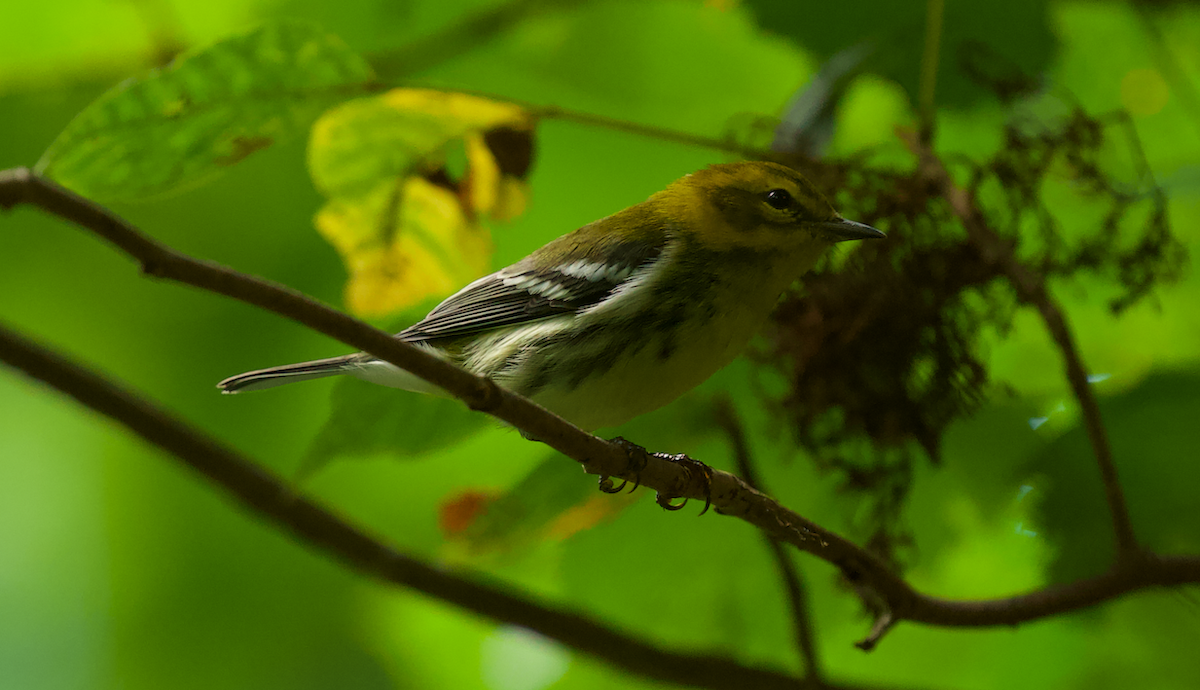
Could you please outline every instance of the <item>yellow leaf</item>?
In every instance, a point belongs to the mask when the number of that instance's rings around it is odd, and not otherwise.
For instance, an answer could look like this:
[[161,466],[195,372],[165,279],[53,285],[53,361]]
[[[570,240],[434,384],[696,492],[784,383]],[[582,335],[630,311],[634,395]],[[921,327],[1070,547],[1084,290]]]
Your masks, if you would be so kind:
[[379,98],[390,107],[400,112],[425,114],[445,124],[447,130],[457,129],[459,134],[472,130],[490,129],[503,125],[531,128],[530,116],[518,106],[467,94],[424,89],[398,88],[383,94]]
[[492,250],[489,233],[465,215],[457,198],[452,192],[418,177],[384,180],[363,198],[331,200],[317,215],[316,224],[319,230],[343,256],[350,275],[345,298],[350,311],[358,314],[376,316],[399,311],[428,297],[448,294],[487,270]]
[[[377,96],[352,101],[326,112],[313,128],[309,150],[310,175],[329,201],[316,217],[316,226],[342,256],[351,277],[346,289],[347,306],[355,313],[376,316],[398,311],[430,297],[444,296],[488,271],[492,248],[485,222],[509,220],[523,213],[529,196],[525,179],[533,154],[533,119],[519,107],[473,96],[422,89],[397,89]],[[446,165],[447,150],[458,141],[466,152],[466,170],[454,180]]]

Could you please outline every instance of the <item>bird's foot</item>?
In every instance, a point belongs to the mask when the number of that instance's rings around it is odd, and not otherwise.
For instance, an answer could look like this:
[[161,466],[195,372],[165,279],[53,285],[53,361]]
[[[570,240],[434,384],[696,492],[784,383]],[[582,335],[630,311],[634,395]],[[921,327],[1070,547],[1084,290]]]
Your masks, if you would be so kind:
[[[705,514],[711,505],[712,485],[713,473],[710,467],[683,454],[672,454],[656,453],[655,456],[680,466],[684,471],[687,477],[686,484],[691,484],[693,477],[698,473],[704,482],[705,505],[699,515]],[[686,505],[688,499],[684,498],[682,502],[678,504],[671,503],[674,499],[659,492],[656,496],[656,503],[664,509],[673,511],[681,509]]]
[[[640,474],[649,462],[649,453],[644,447],[633,443],[621,437],[614,437],[611,442],[621,447],[626,452],[627,462],[626,472],[632,471],[634,478],[634,484],[630,490],[631,494],[640,484]],[[623,479],[620,485],[614,486],[611,478],[607,476],[602,476],[599,481],[599,487],[601,491],[612,494],[619,493],[628,484],[628,480]]]
[[[680,466],[687,475],[686,483],[689,485],[697,472],[702,477],[705,485],[706,504],[700,514],[703,515],[711,505],[712,471],[708,466],[683,454],[649,453],[644,447],[617,436],[611,441],[621,447],[626,453],[628,461],[627,472],[632,472],[634,476],[634,484],[631,491],[640,486],[640,475],[648,463],[651,455]],[[684,507],[688,501],[685,497],[680,504],[673,503],[673,497],[658,492],[655,499],[657,504],[666,510],[675,511]],[[610,477],[600,477],[600,489],[607,493],[618,493],[628,484],[627,480],[622,480],[621,484],[614,486]]]

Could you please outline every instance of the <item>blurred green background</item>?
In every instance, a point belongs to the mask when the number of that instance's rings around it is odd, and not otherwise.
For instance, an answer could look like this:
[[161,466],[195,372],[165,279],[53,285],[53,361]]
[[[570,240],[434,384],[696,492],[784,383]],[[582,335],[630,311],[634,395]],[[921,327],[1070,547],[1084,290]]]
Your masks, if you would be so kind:
[[[185,469],[93,414],[8,370],[0,369],[0,689],[74,688],[485,688],[489,690],[650,686],[532,636],[358,577],[246,514]],[[838,112],[833,156],[874,148],[901,153],[893,128],[912,123],[925,2],[596,1],[560,3],[512,22],[494,36],[456,43],[411,75],[413,82],[476,90],[714,137],[758,115],[775,115],[829,54],[865,38],[885,52],[875,72],[854,79]],[[438,525],[439,507],[468,491],[503,492],[544,462],[547,450],[491,425],[453,448],[402,459],[384,456],[332,463],[304,481],[304,488],[406,551],[449,566],[468,566],[671,647],[716,650],[750,663],[799,669],[775,567],[751,527],[716,515],[665,514],[641,491],[630,507],[592,529],[480,555],[447,540]],[[189,288],[143,280],[132,263],[78,230],[27,208],[0,217],[0,319],[125,383],[277,471],[293,477],[330,410],[330,381],[234,398],[218,396],[214,382],[246,369],[337,354],[346,348],[272,315]],[[1013,388],[949,431],[942,467],[921,466],[905,517],[917,538],[909,578],[925,592],[958,597],[999,596],[1099,570],[1107,558],[1107,523],[1094,467],[1054,352],[1035,317],[1021,313],[1012,332],[987,344],[993,375]],[[1200,243],[1200,9],[1184,3],[1064,2],[973,3],[950,0],[939,88],[939,150],[978,156],[994,150],[1005,111],[955,72],[954,42],[978,39],[1095,112],[1129,109],[1156,176],[1169,194],[1173,229],[1194,254]],[[145,72],[161,54],[212,41],[275,17],[313,19],[364,54],[395,49],[450,26],[491,3],[441,0],[57,0],[51,3],[3,3],[0,14],[0,168],[33,164],[73,115],[119,80]],[[870,624],[824,563],[799,558],[812,594],[821,654],[833,679],[930,688],[1200,688],[1200,605],[1192,592],[1145,592],[1090,610],[1002,630],[942,630],[902,624],[869,656],[852,648]],[[1200,552],[1198,417],[1200,410],[1200,281],[1192,273],[1117,320],[1105,308],[1106,285],[1085,280],[1057,286],[1097,382],[1139,536],[1163,552]],[[313,231],[312,218],[322,201],[307,178],[302,139],[257,153],[211,184],[157,201],[113,207],[154,237],[184,252],[273,279],[339,305],[346,274],[336,253]],[[725,158],[719,153],[551,119],[540,124],[530,209],[523,217],[493,228],[499,268],[561,233],[642,199],[682,174]],[[731,390],[747,422],[767,483],[784,503],[825,526],[854,535],[858,507],[794,453],[755,399],[752,366],[740,360],[689,399],[620,431],[643,444],[730,467],[726,445],[695,422],[691,409],[714,391]]]

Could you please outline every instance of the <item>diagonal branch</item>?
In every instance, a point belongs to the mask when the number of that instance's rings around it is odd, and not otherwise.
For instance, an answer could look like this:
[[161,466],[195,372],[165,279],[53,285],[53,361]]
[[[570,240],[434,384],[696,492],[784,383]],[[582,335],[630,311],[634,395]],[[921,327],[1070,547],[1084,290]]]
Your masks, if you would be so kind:
[[[143,271],[150,276],[174,280],[267,309],[394,364],[449,392],[473,409],[486,412],[539,439],[580,463],[587,473],[638,481],[669,497],[708,498],[721,513],[743,519],[772,538],[792,545],[838,567],[852,584],[873,590],[886,604],[895,621],[907,620],[935,625],[977,627],[1015,624],[1093,605],[1142,588],[1200,583],[1200,556],[1162,556],[1136,551],[1103,575],[1013,597],[982,601],[955,601],[933,597],[917,592],[871,553],[777,503],[732,474],[714,470],[707,477],[658,455],[645,454],[646,465],[633,467],[625,446],[590,435],[533,403],[311,299],[293,290],[179,253],[152,240],[109,211],[22,168],[0,172],[0,210],[23,204],[32,204],[95,233],[141,263]],[[255,509],[265,510],[258,501],[297,506],[295,516],[275,505],[268,514],[314,544],[342,555],[329,541],[335,538],[364,539],[359,532],[345,533],[343,524],[271,482],[263,482],[264,473],[255,468],[218,476],[200,464],[197,468]],[[375,573],[391,573],[399,567],[392,553],[372,542],[361,547],[377,555],[361,562]],[[174,427],[157,413],[144,416],[138,427],[121,420],[156,443]],[[520,610],[519,600],[507,600],[502,604],[488,604],[498,618],[511,621],[510,607]],[[208,457],[221,449],[204,438],[203,453],[192,447],[184,458],[190,462],[197,453]],[[416,568],[407,575],[414,586],[428,586],[429,573]],[[310,522],[304,529],[287,519],[302,517]],[[629,654],[650,654],[639,646]],[[612,634],[601,627],[596,635]]]
[[1015,254],[1013,244],[1003,238],[987,223],[971,195],[953,181],[943,163],[932,150],[911,133],[903,134],[907,146],[918,157],[923,173],[929,181],[937,187],[965,228],[968,238],[984,259],[1000,267],[1013,285],[1020,300],[1036,307],[1063,358],[1066,376],[1081,409],[1087,434],[1101,474],[1118,552],[1118,558],[1131,558],[1139,549],[1096,397],[1088,381],[1088,375],[1065,315],[1048,291],[1044,277],[1019,261]]
[[854,581],[868,583],[888,600],[907,600],[914,594],[909,586],[891,572],[882,561],[842,537],[785,508],[730,473],[712,470],[710,481],[682,465],[645,452],[632,463],[627,446],[601,439],[584,431],[534,403],[402,341],[286,287],[209,262],[187,257],[153,240],[106,209],[23,168],[0,172],[0,209],[23,203],[34,205],[92,231],[138,261],[145,274],[187,284],[270,310],[411,372],[461,400],[473,410],[485,412],[517,428],[579,462],[587,473],[639,482],[667,497],[707,499],[724,514],[744,519],[772,537],[815,555],[843,570]]

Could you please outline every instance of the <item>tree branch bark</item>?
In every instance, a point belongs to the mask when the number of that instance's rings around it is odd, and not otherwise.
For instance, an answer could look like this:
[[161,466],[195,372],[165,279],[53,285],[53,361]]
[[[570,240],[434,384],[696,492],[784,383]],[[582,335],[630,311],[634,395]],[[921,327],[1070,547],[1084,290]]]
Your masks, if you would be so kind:
[[[1010,625],[1085,607],[1140,589],[1200,582],[1200,556],[1165,557],[1137,551],[1100,576],[1013,597],[982,601],[949,601],[919,593],[867,551],[782,506],[732,474],[713,470],[710,482],[667,459],[650,455],[644,468],[631,467],[625,448],[587,433],[529,401],[285,287],[177,253],[147,237],[109,211],[23,168],[0,172],[0,209],[29,203],[90,230],[140,262],[146,274],[185,283],[273,311],[409,371],[456,396],[473,409],[489,413],[579,461],[587,473],[638,481],[669,497],[706,498],[722,513],[748,521],[769,537],[792,545],[838,567],[852,583],[873,590],[886,604],[896,622],[904,620],[942,626],[987,626]],[[345,558],[336,541],[349,539],[361,553],[354,561],[370,571],[457,603],[479,594],[480,586],[465,580],[441,582],[434,575],[360,534],[273,481],[258,468],[218,471],[212,457],[230,461],[229,452],[205,438],[183,442],[179,424],[150,408],[143,409],[123,403],[138,422],[118,418],[148,439],[178,455],[252,507],[267,514],[312,543]],[[510,596],[471,609],[504,620],[518,622],[539,616],[530,603]],[[77,377],[66,391],[108,415],[110,401],[76,392]],[[60,360],[41,360],[49,382],[68,365]],[[567,618],[552,618],[558,623],[529,626],[557,639],[553,625],[569,627]],[[611,639],[612,631],[596,626],[594,633],[619,647],[626,638]],[[645,645],[624,649],[620,654],[655,656]],[[8,345],[5,359],[28,356],[28,349]],[[688,656],[693,668],[709,668]],[[649,665],[670,661],[628,662]]]
[[258,306],[288,318],[402,368],[447,391],[475,410],[488,413],[578,461],[587,473],[638,482],[668,497],[707,499],[724,514],[746,520],[774,538],[811,553],[839,567],[854,581],[868,583],[888,599],[906,599],[914,595],[910,587],[894,574],[879,559],[845,539],[787,509],[731,474],[714,469],[710,481],[667,459],[646,453],[647,465],[640,467],[630,461],[626,447],[591,435],[532,402],[329,307],[288,288],[209,262],[187,257],[151,239],[109,211],[52,182],[22,168],[0,172],[0,209],[23,203],[31,204],[92,231],[141,263],[143,274],[176,281]]

